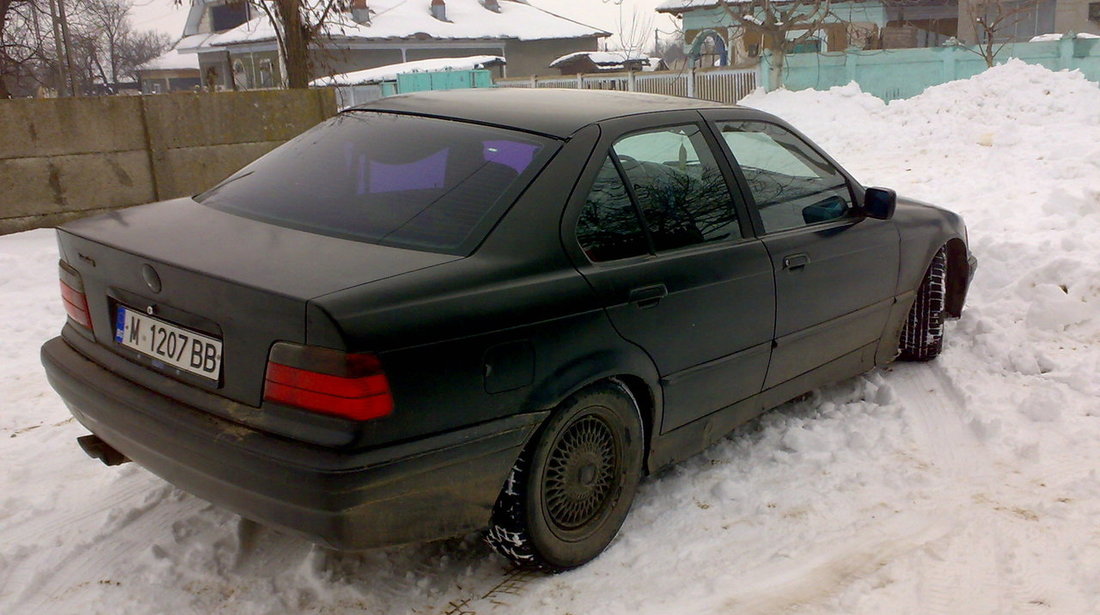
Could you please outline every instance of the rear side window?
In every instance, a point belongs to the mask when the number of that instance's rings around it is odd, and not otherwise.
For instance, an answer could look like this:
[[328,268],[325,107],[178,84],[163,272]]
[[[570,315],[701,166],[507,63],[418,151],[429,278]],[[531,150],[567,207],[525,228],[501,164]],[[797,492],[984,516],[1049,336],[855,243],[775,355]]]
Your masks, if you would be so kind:
[[515,131],[447,120],[371,112],[354,111],[337,116],[275,149],[195,200],[218,209],[288,227],[386,245],[461,255],[470,254],[557,148],[555,141]]
[[610,157],[604,162],[588,195],[577,225],[578,240],[589,259],[595,262],[600,262],[641,255],[649,252],[649,244],[642,226],[638,211],[630,199],[625,186]]
[[620,159],[628,180],[632,185],[655,248],[658,252],[700,243],[740,237],[736,213],[724,179],[698,126],[685,125],[633,134],[616,142],[613,148]]
[[[741,237],[736,211],[724,178],[698,125],[689,124],[630,134],[618,140],[605,160],[588,195],[577,224],[577,239],[588,258],[595,263]],[[616,168],[612,157],[618,157],[622,173]]]

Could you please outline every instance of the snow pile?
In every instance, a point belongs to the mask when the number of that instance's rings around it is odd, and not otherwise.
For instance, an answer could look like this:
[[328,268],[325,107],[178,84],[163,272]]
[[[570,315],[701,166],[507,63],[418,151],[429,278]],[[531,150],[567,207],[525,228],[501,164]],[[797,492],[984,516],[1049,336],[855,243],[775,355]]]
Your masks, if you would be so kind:
[[[961,211],[970,226],[973,248],[983,260],[976,286],[984,291],[970,302],[978,314],[990,303],[1007,316],[990,325],[994,330],[977,338],[997,347],[997,354],[1035,373],[1055,367],[1051,363],[1066,335],[1095,340],[1100,331],[1100,251],[1100,87],[1077,72],[1055,72],[1014,59],[972,78],[932,87],[917,97],[885,104],[851,84],[827,92],[807,91],[754,94],[741,102],[787,118],[855,172],[864,184],[891,186],[903,194]],[[1073,370],[1094,368],[1087,365],[1065,365]]]
[[512,573],[473,536],[354,555],[334,554],[247,522],[172,488],[132,464],[111,470],[85,458],[72,440],[82,433],[45,382],[37,358],[38,345],[57,331],[64,316],[57,295],[56,250],[48,230],[0,238],[0,369],[0,465],[0,613],[282,613],[500,613],[759,614],[1096,613],[1100,604],[1100,542],[1095,531],[1100,512],[1100,103],[1100,87],[1071,74],[1011,61],[974,78],[932,88],[914,99],[885,104],[851,86],[831,90],[756,94],[743,102],[777,113],[816,139],[864,182],[953,208],[965,216],[980,266],[963,319],[948,326],[946,353],[929,364],[899,364],[832,386],[762,417],[702,454],[644,482],[631,515],[607,553],[581,570],[553,577]]

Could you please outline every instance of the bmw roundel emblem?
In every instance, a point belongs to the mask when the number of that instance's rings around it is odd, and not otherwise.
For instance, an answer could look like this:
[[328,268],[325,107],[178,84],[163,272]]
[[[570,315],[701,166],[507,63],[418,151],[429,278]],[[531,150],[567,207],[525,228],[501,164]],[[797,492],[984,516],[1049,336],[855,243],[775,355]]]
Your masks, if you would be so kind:
[[142,277],[151,291],[155,293],[159,293],[162,287],[161,281],[159,276],[152,266],[145,264],[142,268]]

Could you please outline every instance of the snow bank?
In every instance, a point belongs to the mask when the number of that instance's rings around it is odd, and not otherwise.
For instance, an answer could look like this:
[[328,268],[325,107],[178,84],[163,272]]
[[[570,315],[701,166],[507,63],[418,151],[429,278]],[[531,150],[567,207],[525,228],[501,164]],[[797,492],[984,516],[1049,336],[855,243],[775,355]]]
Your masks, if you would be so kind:
[[1100,174],[1100,87],[1072,74],[1011,61],[974,78],[931,88],[917,98],[885,104],[850,85],[828,91],[756,93],[744,103],[778,113],[819,141],[862,181],[953,208],[965,216],[980,265],[965,315],[949,325],[945,354],[930,364],[898,364],[824,389],[768,414],[688,462],[646,480],[624,529],[605,555],[578,571],[551,577],[512,573],[473,536],[355,555],[334,554],[247,522],[174,489],[133,465],[110,469],[84,458],[72,440],[82,433],[45,382],[36,356],[39,344],[56,333],[64,316],[57,297],[56,252],[48,230],[0,237],[0,384],[5,400],[0,416],[0,613],[458,613],[761,614],[1096,613],[1100,604],[1100,543],[1095,530],[1100,513]]

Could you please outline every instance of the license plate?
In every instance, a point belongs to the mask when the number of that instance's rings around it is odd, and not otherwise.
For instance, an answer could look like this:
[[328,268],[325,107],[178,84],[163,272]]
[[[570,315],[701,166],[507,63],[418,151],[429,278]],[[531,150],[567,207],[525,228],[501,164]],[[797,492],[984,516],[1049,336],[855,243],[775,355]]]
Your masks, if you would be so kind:
[[115,341],[120,344],[162,363],[192,374],[214,380],[219,377],[222,354],[222,342],[217,339],[161,320],[119,305],[116,316]]

